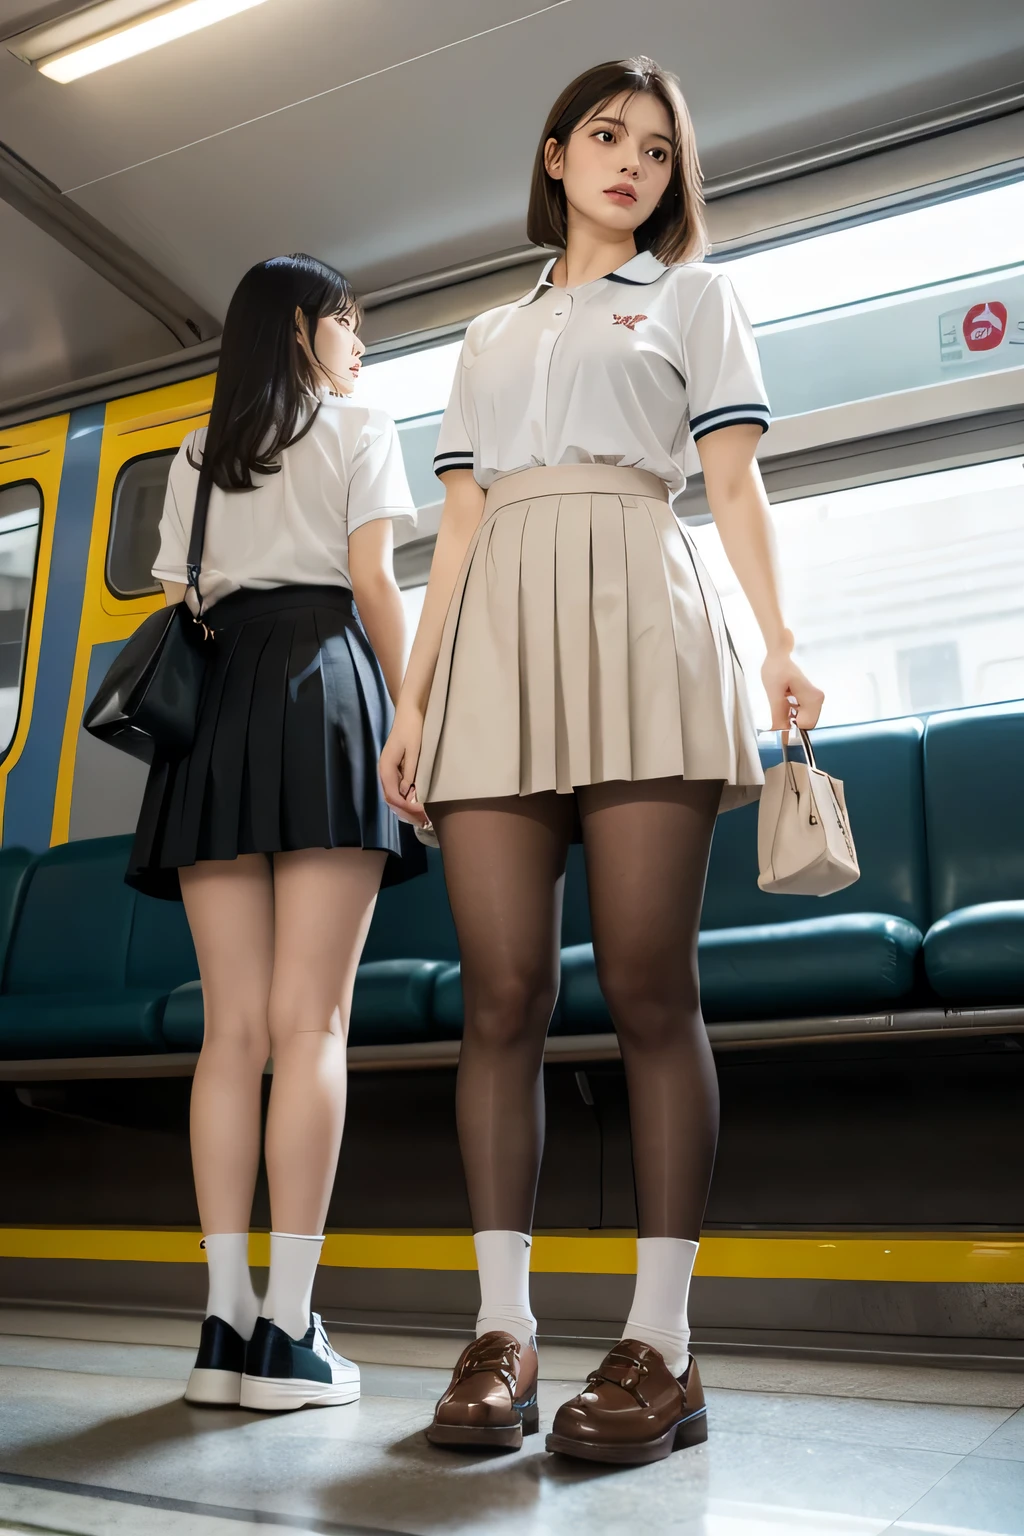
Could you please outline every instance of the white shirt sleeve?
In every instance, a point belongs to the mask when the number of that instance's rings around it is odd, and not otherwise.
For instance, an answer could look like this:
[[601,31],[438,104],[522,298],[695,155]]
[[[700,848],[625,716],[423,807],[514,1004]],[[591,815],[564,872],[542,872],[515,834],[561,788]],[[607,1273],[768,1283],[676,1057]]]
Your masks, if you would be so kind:
[[441,477],[446,471],[454,469],[474,469],[475,448],[468,425],[465,392],[467,387],[465,363],[468,335],[460,352],[449,402],[442,420],[433,465],[435,475]]
[[185,584],[187,580],[187,555],[199,473],[189,463],[188,454],[194,445],[197,435],[194,431],[185,438],[170,468],[161,519],[158,527],[159,549],[152,571],[155,580]]
[[347,491],[347,529],[349,534],[370,521],[386,518],[416,520],[416,509],[408,484],[397,428],[392,420],[381,413],[375,413],[374,418],[362,433],[353,464]]
[[749,423],[768,430],[770,414],[752,327],[727,275],[717,272],[702,292],[684,330],[683,342],[690,431],[694,441],[721,427]]

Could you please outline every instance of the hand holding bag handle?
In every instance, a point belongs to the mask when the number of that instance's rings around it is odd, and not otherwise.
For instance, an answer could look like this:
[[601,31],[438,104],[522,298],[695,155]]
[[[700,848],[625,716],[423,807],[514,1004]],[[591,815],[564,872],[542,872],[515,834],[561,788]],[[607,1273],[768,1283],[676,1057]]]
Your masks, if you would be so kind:
[[186,563],[187,590],[194,591],[198,614],[193,615],[186,600],[159,609],[144,620],[115,659],[86,710],[83,726],[99,739],[149,764],[156,754],[168,758],[183,756],[192,745],[206,666],[204,643],[213,634],[202,618],[202,600],[199,583],[212,477],[203,465],[200,471]]
[[798,763],[790,757],[789,731],[781,732],[782,762],[766,771],[759,807],[758,832],[759,887],[765,891],[788,894],[825,896],[840,890],[858,880],[860,873],[847,811],[843,783],[817,767],[808,731],[794,725],[804,749],[806,763]]

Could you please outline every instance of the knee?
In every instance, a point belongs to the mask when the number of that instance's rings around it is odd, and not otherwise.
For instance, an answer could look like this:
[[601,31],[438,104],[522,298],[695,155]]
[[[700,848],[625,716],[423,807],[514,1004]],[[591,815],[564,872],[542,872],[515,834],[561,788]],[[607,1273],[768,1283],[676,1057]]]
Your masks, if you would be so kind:
[[301,986],[291,984],[272,987],[268,1010],[268,1029],[271,1054],[279,1054],[282,1047],[298,1036],[311,1034],[336,1036],[346,1041],[348,1030],[348,1017],[337,1003],[326,1002],[322,997],[312,995]]
[[263,1001],[210,996],[204,987],[204,1021],[203,1050],[228,1051],[262,1070],[270,1054],[270,1040],[266,1005]]
[[677,1041],[701,1022],[698,981],[695,967],[680,965],[664,966],[640,954],[625,961],[617,959],[597,963],[598,982],[620,1039],[651,1050]]
[[557,978],[550,974],[494,970],[478,976],[464,974],[465,1030],[481,1042],[501,1047],[515,1047],[519,1042],[543,1037],[551,1018],[557,996]]

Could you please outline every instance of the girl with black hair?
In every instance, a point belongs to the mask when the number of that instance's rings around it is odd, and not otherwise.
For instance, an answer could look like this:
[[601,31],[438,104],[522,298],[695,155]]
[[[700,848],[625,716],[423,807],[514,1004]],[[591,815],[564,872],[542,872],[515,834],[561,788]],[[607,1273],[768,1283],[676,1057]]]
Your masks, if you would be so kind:
[[482,1290],[476,1340],[464,1352],[427,1433],[435,1445],[517,1447],[537,1425],[535,1321],[529,1299],[530,1235],[543,1139],[542,1053],[559,983],[560,914],[567,849],[574,836],[584,843],[597,975],[619,1039],[629,1098],[638,1223],[637,1288],[621,1340],[556,1418],[548,1449],[593,1461],[647,1462],[707,1438],[699,1373],[689,1353],[688,1294],[714,1160],[718,1123],[717,1080],[698,1000],[697,931],[715,816],[758,795],[763,779],[745,685],[716,592],[672,506],[685,484],[684,462],[698,456],[720,538],[765,638],[763,680],[775,725],[815,725],[823,697],[793,659],[794,637],[785,626],[766,502],[754,455],[769,416],[753,333],[726,275],[706,264],[700,171],[690,119],[677,82],[648,58],[598,64],[568,85],[551,110],[537,152],[527,225],[532,241],[557,250],[528,295],[476,318],[467,332],[435,459],[446,500],[419,628],[381,768],[390,804],[437,829],[461,952],[465,1015],[456,1104]]
[[[423,872],[426,855],[383,799],[376,766],[402,676],[406,646],[403,608],[392,570],[393,519],[415,519],[395,426],[387,416],[352,400],[364,348],[356,333],[359,313],[347,279],[309,256],[297,255],[260,262],[243,277],[228,308],[209,427],[189,434],[171,468],[154,571],[171,603],[184,597],[190,527],[201,474],[212,481],[200,578],[203,623],[212,631],[195,741],[185,758],[152,763],[127,879],[143,892],[184,901],[199,960],[206,1023],[191,1096],[191,1151],[211,1288],[199,1353],[185,1396],[192,1402],[274,1409],[351,1402],[359,1395],[359,1369],[333,1352],[310,1300],[343,1129],[346,1092],[346,1037],[355,973],[380,887]],[[264,1139],[272,1222],[269,1290],[260,1309],[248,1268],[248,1230],[260,1155],[262,1077],[269,1056],[275,1065]]]

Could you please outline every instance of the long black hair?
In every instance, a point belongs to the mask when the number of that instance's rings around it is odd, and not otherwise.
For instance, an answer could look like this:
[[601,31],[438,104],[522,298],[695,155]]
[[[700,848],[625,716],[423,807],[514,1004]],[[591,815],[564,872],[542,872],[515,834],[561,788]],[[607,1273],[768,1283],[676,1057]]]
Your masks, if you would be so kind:
[[320,318],[350,314],[356,322],[359,311],[351,285],[342,274],[311,256],[299,253],[262,261],[250,269],[237,285],[226,315],[211,413],[202,458],[216,485],[227,491],[254,490],[253,473],[270,474],[280,471],[279,453],[309,430],[320,406],[315,394],[323,379],[301,342],[297,327],[297,309],[304,317],[309,348],[315,358],[315,331]]

